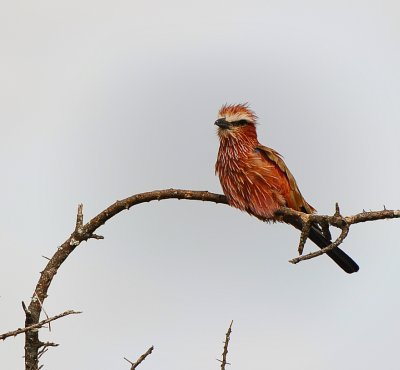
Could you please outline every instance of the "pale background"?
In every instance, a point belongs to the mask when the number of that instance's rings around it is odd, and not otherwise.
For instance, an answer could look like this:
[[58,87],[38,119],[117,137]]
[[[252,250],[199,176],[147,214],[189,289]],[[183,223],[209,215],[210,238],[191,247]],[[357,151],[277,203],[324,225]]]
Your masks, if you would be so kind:
[[[83,201],[86,221],[116,200],[143,191],[173,187],[221,192],[213,167],[218,146],[214,123],[220,104],[248,101],[260,118],[259,141],[281,152],[309,202],[322,213],[332,213],[337,200],[346,215],[366,209],[400,208],[399,180],[400,94],[400,6],[398,1],[67,1],[2,1],[0,12],[0,122],[1,128],[0,333],[23,326],[22,300],[28,302],[45,261],[73,231],[77,204]],[[45,369],[128,369],[124,356],[135,359],[153,343],[156,349],[139,369],[192,370],[218,369],[223,338],[231,318],[234,324],[229,355],[232,370],[297,369],[398,369],[400,285],[399,221],[382,221],[353,227],[344,247],[361,265],[360,273],[347,276],[326,257],[294,266],[286,262],[296,255],[298,233],[287,225],[268,225],[226,206],[207,203],[171,200],[139,206],[114,218],[98,231],[106,240],[83,243],[63,265],[53,283],[45,307],[50,316],[72,308],[85,313],[56,321],[50,334],[43,329],[41,338],[62,344],[44,356]],[[23,369],[23,335],[0,343],[0,369]]]

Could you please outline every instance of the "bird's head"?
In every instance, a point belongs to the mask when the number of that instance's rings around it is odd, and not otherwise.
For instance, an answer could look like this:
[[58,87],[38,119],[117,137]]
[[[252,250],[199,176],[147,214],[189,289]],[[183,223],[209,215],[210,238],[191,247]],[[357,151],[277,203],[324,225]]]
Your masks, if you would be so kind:
[[257,122],[257,117],[253,111],[249,107],[247,103],[244,104],[226,105],[223,105],[219,111],[218,118],[215,123],[218,127],[218,134],[220,138],[232,137],[239,136],[242,134],[250,132],[255,132],[255,126]]

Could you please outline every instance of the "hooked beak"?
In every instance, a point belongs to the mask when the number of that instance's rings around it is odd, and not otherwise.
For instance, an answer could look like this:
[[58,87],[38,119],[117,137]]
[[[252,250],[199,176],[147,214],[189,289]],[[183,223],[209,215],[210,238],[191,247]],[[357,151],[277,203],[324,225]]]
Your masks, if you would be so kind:
[[222,129],[228,129],[230,126],[229,122],[228,122],[223,118],[221,118],[215,121],[215,125],[216,125]]

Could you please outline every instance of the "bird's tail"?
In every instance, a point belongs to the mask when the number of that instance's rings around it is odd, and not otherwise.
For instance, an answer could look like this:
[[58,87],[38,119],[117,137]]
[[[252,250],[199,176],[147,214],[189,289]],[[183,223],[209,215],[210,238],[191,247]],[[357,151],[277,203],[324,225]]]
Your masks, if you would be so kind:
[[[334,249],[326,253],[334,262],[346,272],[350,274],[358,271],[359,267],[355,261],[342,250],[339,248],[334,248]],[[308,238],[315,243],[318,247],[322,249],[326,247],[332,243],[332,242],[323,235],[322,232],[317,225],[313,225],[310,230]],[[301,230],[301,225],[293,225],[297,228]]]

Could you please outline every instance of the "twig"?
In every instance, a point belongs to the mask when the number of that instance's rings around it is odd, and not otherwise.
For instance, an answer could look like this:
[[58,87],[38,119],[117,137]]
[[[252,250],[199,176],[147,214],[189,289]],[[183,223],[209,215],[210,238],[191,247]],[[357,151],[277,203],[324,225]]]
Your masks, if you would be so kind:
[[297,257],[290,260],[289,261],[290,263],[295,264],[300,263],[298,262],[314,258],[326,253],[339,246],[344,240],[347,236],[349,231],[349,225],[345,225],[342,230],[340,235],[336,240],[326,247],[315,252],[310,253],[303,256]]
[[138,358],[136,362],[132,362],[128,359],[124,357],[125,360],[131,364],[131,366],[130,370],[133,370],[144,361],[149,354],[151,354],[154,348],[154,346],[151,346],[147,351]]
[[73,314],[79,314],[82,312],[77,311],[69,310],[60,314],[46,319],[36,324],[34,324],[24,328],[19,328],[16,330],[2,334],[0,336],[0,340],[4,340],[9,337],[14,336],[14,337],[20,334],[37,329],[41,328],[45,325],[53,321],[65,316]]
[[[51,342],[40,342],[40,347],[38,348],[41,348],[38,353],[38,358],[40,359],[43,355],[45,353],[48,351],[48,347],[55,347],[59,346],[59,344]],[[40,369],[42,366],[39,367],[39,368]]]
[[231,364],[227,362],[228,347],[230,339],[230,335],[232,331],[232,328],[233,320],[232,320],[229,327],[227,332],[225,338],[224,346],[222,356],[222,360],[217,359],[217,361],[221,362],[221,370],[225,370],[225,366],[228,364],[229,365]]

